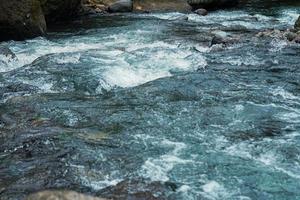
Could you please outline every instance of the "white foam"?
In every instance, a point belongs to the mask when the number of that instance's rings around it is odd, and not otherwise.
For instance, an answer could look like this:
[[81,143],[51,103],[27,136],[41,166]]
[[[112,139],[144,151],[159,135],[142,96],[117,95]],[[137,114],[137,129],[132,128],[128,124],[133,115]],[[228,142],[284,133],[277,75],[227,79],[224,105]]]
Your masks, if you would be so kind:
[[272,47],[268,50],[271,52],[279,52],[287,46],[288,46],[288,42],[284,40],[276,38],[275,38],[270,42],[272,43],[270,43]]
[[209,199],[217,200],[218,199],[231,199],[229,198],[233,195],[226,190],[224,186],[216,181],[212,180],[211,180],[202,186],[203,193],[204,191],[203,196],[204,196]]
[[63,55],[55,58],[55,61],[59,64],[78,64],[80,61],[81,54],[79,53],[77,54],[67,55]]
[[194,161],[180,158],[180,155],[182,152],[186,147],[187,146],[183,143],[179,142],[175,142],[165,139],[158,144],[166,147],[173,148],[171,151],[157,158],[148,158],[143,165],[142,165],[140,174],[144,177],[149,178],[153,181],[168,181],[169,179],[169,173],[176,165],[180,164],[184,164],[189,163]]

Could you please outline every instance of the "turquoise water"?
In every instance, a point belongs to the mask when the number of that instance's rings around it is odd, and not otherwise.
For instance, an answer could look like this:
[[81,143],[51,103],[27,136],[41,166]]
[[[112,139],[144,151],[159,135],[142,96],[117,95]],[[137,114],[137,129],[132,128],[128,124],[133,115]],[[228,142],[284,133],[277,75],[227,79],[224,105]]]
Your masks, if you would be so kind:
[[[257,32],[274,27],[284,29],[292,26],[299,12],[298,7],[278,7],[271,15],[254,14],[252,9],[214,12],[204,18],[190,13],[187,21],[182,19],[183,14],[177,13],[159,14],[130,14],[111,16],[102,16],[75,21],[69,26],[56,26],[46,38],[37,38],[21,42],[2,42],[16,54],[16,58],[0,57],[0,91],[1,95],[0,114],[0,199],[20,199],[29,193],[44,189],[65,188],[104,197],[118,199],[263,199],[300,199],[300,70],[300,46],[280,38],[257,37]],[[210,46],[213,35],[225,35],[233,40],[229,43]]]

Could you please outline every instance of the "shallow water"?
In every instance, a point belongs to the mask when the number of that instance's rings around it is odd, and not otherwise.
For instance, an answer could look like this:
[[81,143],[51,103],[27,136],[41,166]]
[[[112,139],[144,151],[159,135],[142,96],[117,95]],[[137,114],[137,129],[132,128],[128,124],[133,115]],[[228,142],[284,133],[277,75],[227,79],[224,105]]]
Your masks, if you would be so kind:
[[[256,37],[257,32],[274,27],[284,29],[292,26],[299,12],[299,7],[278,7],[268,14],[253,13],[253,9],[218,11],[204,17],[188,14],[188,21],[180,20],[181,13],[132,14],[96,17],[75,21],[72,25],[55,27],[47,38],[38,38],[21,42],[2,42],[16,54],[16,58],[0,57],[1,114],[0,129],[0,199],[20,199],[29,193],[43,189],[66,188],[109,198],[124,199],[124,195],[129,199],[201,199],[299,199],[300,193],[300,57],[300,45],[278,38]],[[219,44],[210,46],[211,39],[216,34],[229,36],[233,42],[223,45]]]

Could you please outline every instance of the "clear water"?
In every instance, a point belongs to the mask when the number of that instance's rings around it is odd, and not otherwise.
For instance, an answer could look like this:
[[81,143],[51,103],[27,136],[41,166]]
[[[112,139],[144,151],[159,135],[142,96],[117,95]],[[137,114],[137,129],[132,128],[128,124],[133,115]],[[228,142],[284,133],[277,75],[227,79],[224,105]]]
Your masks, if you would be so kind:
[[[76,21],[69,26],[55,27],[47,38],[38,38],[21,42],[2,42],[16,54],[16,58],[0,57],[0,111],[1,115],[0,128],[0,199],[22,199],[26,194],[44,189],[65,188],[110,198],[115,193],[115,199],[188,199],[273,199],[300,199],[300,45],[277,38],[256,37],[257,32],[274,27],[284,29],[292,26],[299,12],[299,7],[277,7],[271,14],[253,14],[253,9],[214,12],[205,17],[189,14],[188,21],[177,19],[185,15],[180,13],[134,14],[99,17]],[[215,34],[226,35],[234,40],[230,44],[209,46],[211,39]],[[117,196],[124,184],[127,188],[123,197]]]

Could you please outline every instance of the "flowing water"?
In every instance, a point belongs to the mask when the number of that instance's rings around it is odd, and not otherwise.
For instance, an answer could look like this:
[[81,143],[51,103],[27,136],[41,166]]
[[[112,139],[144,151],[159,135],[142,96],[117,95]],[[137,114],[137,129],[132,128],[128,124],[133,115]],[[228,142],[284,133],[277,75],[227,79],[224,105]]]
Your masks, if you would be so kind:
[[[256,8],[213,12],[204,18],[190,13],[185,21],[182,13],[130,14],[94,17],[76,21],[68,26],[56,26],[48,36],[20,42],[12,41],[0,44],[10,48],[16,57],[0,56],[0,145],[0,199],[22,199],[26,194],[45,189],[64,188],[115,199],[226,199],[231,200],[270,199],[300,199],[300,46],[275,37],[256,37],[258,32],[271,28],[285,29],[292,26],[300,10],[295,6],[279,6],[265,14]],[[211,38],[217,34],[232,38],[227,44],[210,45]]]

